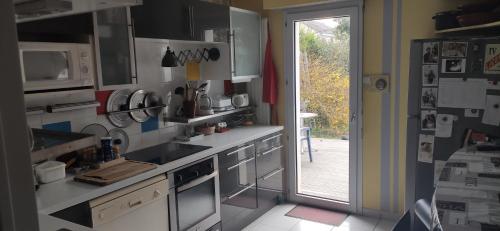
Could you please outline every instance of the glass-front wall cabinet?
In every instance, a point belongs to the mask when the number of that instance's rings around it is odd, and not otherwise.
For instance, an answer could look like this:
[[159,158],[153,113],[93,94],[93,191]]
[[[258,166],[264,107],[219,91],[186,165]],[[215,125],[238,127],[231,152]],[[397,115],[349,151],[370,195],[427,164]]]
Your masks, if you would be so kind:
[[255,12],[235,8],[231,8],[230,16],[231,20],[231,43],[232,55],[231,53],[232,61],[232,81],[242,81],[249,80],[252,78],[260,77],[261,73],[261,16]]
[[130,85],[137,84],[137,77],[134,45],[133,26],[131,22],[129,8],[116,8],[114,9],[103,10],[94,13],[94,32],[98,73],[98,88],[101,90],[112,90],[125,88],[129,88]]

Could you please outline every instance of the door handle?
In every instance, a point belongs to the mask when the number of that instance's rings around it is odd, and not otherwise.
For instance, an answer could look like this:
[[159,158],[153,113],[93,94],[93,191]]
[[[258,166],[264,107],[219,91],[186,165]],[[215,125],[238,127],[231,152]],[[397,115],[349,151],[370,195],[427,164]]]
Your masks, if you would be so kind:
[[250,158],[249,158],[245,160],[244,160],[237,164],[226,169],[229,171],[230,171],[238,167],[254,160],[255,158],[256,157],[252,157]]
[[350,120],[352,122],[354,122],[357,118],[357,114],[356,113],[352,113]]
[[226,156],[230,156],[235,154],[239,152],[240,151],[247,149],[254,146],[254,144],[250,144],[250,145],[245,146],[238,149],[232,152],[226,154]]

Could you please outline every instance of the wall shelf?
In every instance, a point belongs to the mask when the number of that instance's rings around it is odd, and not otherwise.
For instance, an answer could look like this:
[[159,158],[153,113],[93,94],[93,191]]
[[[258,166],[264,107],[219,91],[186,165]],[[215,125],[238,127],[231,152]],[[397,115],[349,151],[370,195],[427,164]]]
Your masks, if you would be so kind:
[[442,30],[437,30],[435,33],[439,34],[457,32],[474,30],[491,28],[496,27],[500,27],[500,21],[495,21],[497,22],[494,22],[483,24],[471,26],[461,27],[448,29]]
[[183,118],[178,117],[174,118],[167,118],[167,122],[171,122],[189,124],[203,121],[227,115],[229,115],[245,111],[251,109],[250,105],[249,107],[245,107],[232,110],[223,112],[217,112],[213,115],[201,116],[193,118],[187,118],[181,117]]

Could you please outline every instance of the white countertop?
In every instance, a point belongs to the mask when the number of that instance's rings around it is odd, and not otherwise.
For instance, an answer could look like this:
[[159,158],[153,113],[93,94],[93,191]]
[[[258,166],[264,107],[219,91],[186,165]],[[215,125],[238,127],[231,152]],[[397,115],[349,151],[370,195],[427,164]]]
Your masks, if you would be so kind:
[[93,199],[158,175],[163,174],[174,169],[213,155],[228,149],[279,131],[283,130],[283,126],[264,126],[259,125],[255,126],[236,128],[224,133],[218,133],[204,137],[204,139],[197,141],[187,142],[186,144],[209,146],[213,147],[203,151],[181,159],[159,166],[155,169],[107,186],[97,186],[85,183],[75,182],[71,176],[59,181],[47,184],[41,185],[39,190],[36,193],[37,204],[39,213],[44,214],[50,214]]

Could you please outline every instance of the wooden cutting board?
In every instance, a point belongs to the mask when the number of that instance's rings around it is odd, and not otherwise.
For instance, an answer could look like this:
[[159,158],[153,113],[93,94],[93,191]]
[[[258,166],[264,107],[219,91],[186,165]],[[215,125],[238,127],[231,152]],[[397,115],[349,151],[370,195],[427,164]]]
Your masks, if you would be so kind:
[[125,160],[118,164],[107,167],[89,171],[74,177],[75,181],[83,182],[97,185],[102,186],[111,184],[122,180],[139,174],[153,169],[157,168],[156,164],[141,162],[129,160]]

